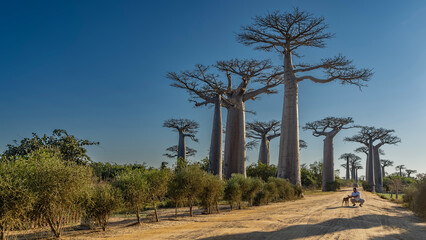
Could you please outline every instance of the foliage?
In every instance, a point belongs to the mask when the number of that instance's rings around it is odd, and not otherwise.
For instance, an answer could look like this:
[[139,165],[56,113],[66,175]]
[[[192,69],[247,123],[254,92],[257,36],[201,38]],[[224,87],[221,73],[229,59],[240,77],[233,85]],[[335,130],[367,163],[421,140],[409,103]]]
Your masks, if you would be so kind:
[[426,200],[425,202],[426,196],[426,179],[422,179],[416,183],[412,184],[404,190],[405,195],[404,193],[403,199],[407,206],[417,214],[422,217],[426,218]]
[[137,220],[139,224],[141,223],[140,216],[140,211],[144,206],[147,200],[147,183],[142,170],[140,169],[129,169],[119,176],[113,183],[115,187],[121,190],[122,196],[125,204],[130,208],[134,209],[136,212]]
[[233,209],[233,204],[237,204],[240,208],[243,194],[243,192],[240,185],[241,179],[244,179],[244,176],[240,174],[232,174],[231,178],[229,178],[226,182],[225,188],[224,191],[224,198],[230,205],[231,209]]
[[336,191],[340,189],[340,182],[338,181],[334,181],[330,182],[327,182],[326,185],[326,191]]
[[275,176],[277,171],[277,167],[274,165],[268,165],[258,162],[260,163],[254,163],[251,165],[247,167],[246,172],[247,176],[250,177],[256,177],[260,178],[264,181],[266,182],[267,181],[269,177],[273,177]]
[[245,199],[248,201],[248,205],[251,206],[253,205],[254,201],[255,198],[258,193],[262,191],[264,185],[264,181],[262,179],[258,178],[248,178],[249,183],[250,187],[244,194]]
[[289,200],[294,199],[295,195],[295,190],[292,184],[286,179],[278,178],[274,178],[272,177],[268,179],[268,182],[272,182],[276,185],[277,191],[277,200]]
[[26,177],[26,171],[25,160],[21,159],[12,162],[0,161],[0,226],[2,238],[1,239],[5,238],[8,231],[12,229],[22,227],[25,223],[34,201],[34,197],[28,185],[28,180]]
[[190,208],[190,216],[194,215],[193,214],[192,209],[194,205],[198,202],[200,194],[203,190],[204,178],[206,172],[202,171],[197,165],[190,165],[182,169],[181,169],[175,173],[177,179],[180,184],[177,186],[185,192],[185,197],[186,201]]
[[113,164],[109,163],[95,162],[93,162],[89,165],[93,168],[94,174],[98,179],[100,181],[106,181],[110,182],[112,181],[118,176],[129,170],[136,170],[145,171],[147,168],[145,163],[141,164],[133,163],[135,164],[127,164],[121,165],[114,163]]
[[209,215],[212,211],[213,206],[216,206],[216,211],[219,212],[218,206],[217,206],[219,201],[220,201],[223,196],[224,192],[224,182],[217,176],[210,174],[208,174],[204,175],[204,184],[200,197],[201,205]]
[[165,196],[167,192],[168,183],[170,176],[170,172],[168,169],[160,170],[156,169],[152,169],[148,171],[146,171],[145,175],[148,186],[147,190],[148,194],[148,199],[152,202],[154,209],[155,215],[155,219],[158,223],[159,220],[157,210],[158,201],[159,203]]
[[62,155],[56,150],[42,148],[29,153],[28,170],[27,175],[29,179],[30,188],[35,196],[34,214],[41,215],[45,218],[52,231],[56,237],[60,237],[61,231],[63,224],[62,220],[65,215],[76,209],[86,193],[91,181],[92,172],[90,168],[86,166],[82,166],[72,161],[65,162],[61,159]]
[[302,164],[301,169],[301,182],[303,187],[306,188],[313,189],[317,188],[321,188],[322,184],[322,175],[323,163],[319,161],[316,161],[309,165],[309,168],[306,164]]
[[93,141],[79,139],[72,135],[68,134],[66,130],[56,129],[52,132],[52,136],[48,136],[45,134],[41,137],[34,133],[32,138],[24,138],[19,143],[16,139],[13,144],[6,145],[8,149],[4,152],[5,157],[17,156],[28,157],[30,153],[41,148],[54,148],[59,150],[63,160],[68,161],[74,162],[78,164],[86,164],[91,162],[91,160],[87,153],[85,146],[99,145],[99,142],[91,142]]
[[121,201],[118,189],[114,188],[109,184],[105,183],[99,183],[94,186],[90,195],[90,198],[85,207],[85,212],[87,216],[91,219],[95,220],[101,226],[103,231],[105,231],[108,224],[109,217],[113,211],[117,209],[120,205]]

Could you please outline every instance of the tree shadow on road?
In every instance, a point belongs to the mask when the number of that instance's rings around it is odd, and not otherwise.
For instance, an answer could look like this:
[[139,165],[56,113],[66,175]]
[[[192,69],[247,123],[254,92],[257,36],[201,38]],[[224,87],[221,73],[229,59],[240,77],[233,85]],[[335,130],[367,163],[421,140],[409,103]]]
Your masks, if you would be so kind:
[[419,226],[418,223],[424,222],[414,216],[409,216],[399,217],[384,215],[364,215],[348,219],[349,218],[338,218],[315,224],[303,224],[290,226],[276,231],[268,232],[254,232],[219,236],[204,238],[204,240],[251,239],[296,239],[306,237],[322,236],[325,234],[330,234],[352,229],[367,229],[375,227],[386,226],[393,228],[399,228],[404,230],[405,232],[401,234],[395,234],[382,237],[375,237],[370,239],[380,240],[392,238],[401,239],[425,239],[426,233],[426,226]]

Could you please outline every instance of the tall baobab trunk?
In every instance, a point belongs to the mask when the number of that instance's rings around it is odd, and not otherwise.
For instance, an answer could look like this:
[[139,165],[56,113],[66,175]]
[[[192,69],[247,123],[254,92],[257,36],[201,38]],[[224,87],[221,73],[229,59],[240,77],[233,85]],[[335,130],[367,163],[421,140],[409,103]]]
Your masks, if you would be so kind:
[[350,170],[349,157],[347,157],[346,160],[346,180],[349,180],[350,178]]
[[382,172],[382,178],[385,177],[385,166],[381,166]]
[[178,154],[177,158],[184,158],[182,159],[186,160],[186,149],[185,136],[184,132],[180,131],[179,132],[179,137],[178,150]]
[[355,180],[358,185],[358,168],[356,168],[355,173]]
[[258,161],[264,164],[269,165],[270,165],[270,143],[269,139],[265,136],[263,136],[261,141],[259,153],[259,159]]
[[382,193],[383,191],[383,185],[382,170],[380,161],[379,150],[380,146],[375,146],[373,147],[374,153],[374,168],[376,192]]
[[230,178],[232,173],[238,173],[242,174],[246,177],[246,162],[245,139],[245,110],[244,103],[241,96],[237,95],[232,97],[232,102],[234,106],[228,108],[226,128],[225,143],[225,177]]
[[351,179],[354,180],[355,180],[355,170],[356,172],[355,166],[352,166],[351,169]]
[[277,176],[283,178],[289,179],[292,184],[301,184],[300,166],[299,147],[299,130],[298,107],[298,84],[296,76],[293,72],[292,57],[290,52],[286,52],[284,55],[284,64],[285,68],[284,79],[284,101],[282,117],[280,143]]
[[218,95],[215,100],[215,104],[212,130],[210,150],[209,157],[209,171],[215,175],[218,175],[222,180],[222,114],[221,97],[222,96]]
[[334,165],[333,142],[333,136],[327,135],[324,140],[323,162],[323,176],[322,191],[328,191],[327,187],[327,183],[336,181],[335,180]]
[[369,143],[368,162],[367,170],[368,174],[367,183],[372,187],[372,191],[375,192],[375,183],[374,164],[374,150],[373,143],[371,140]]

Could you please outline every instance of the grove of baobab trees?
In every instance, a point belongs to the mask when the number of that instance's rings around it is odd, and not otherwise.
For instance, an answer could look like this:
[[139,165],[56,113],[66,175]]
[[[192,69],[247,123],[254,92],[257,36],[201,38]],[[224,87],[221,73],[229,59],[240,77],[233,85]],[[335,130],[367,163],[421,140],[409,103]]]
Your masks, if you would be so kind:
[[[359,161],[361,158],[356,155],[352,153],[344,153],[338,158],[346,161],[344,169],[345,167],[346,171],[346,179],[350,179],[354,179],[354,172],[355,174],[354,168],[355,162]],[[351,177],[352,175],[352,178]]]
[[[309,13],[296,8],[291,12],[280,12],[278,11],[261,16],[254,17],[254,23],[241,27],[241,32],[237,34],[238,41],[247,46],[254,46],[255,49],[269,52],[273,51],[278,53],[283,56],[284,78],[284,100],[281,125],[282,133],[280,139],[280,143],[277,176],[289,179],[292,184],[301,184],[300,167],[299,140],[298,86],[299,83],[307,79],[317,83],[327,83],[338,80],[342,83],[355,85],[360,87],[363,86],[363,82],[368,81],[372,74],[371,69],[357,69],[352,63],[352,61],[341,55],[330,58],[323,58],[320,63],[314,64],[293,64],[293,56],[301,57],[297,51],[301,48],[315,47],[324,49],[326,40],[332,38],[333,34],[327,32],[327,25],[324,18],[320,17],[316,17]],[[319,70],[321,70],[325,76],[324,80],[317,78],[312,75],[306,75],[298,76],[299,74]]]
[[[280,122],[275,120],[271,121],[267,122],[254,121],[246,124],[247,133],[246,136],[255,140],[253,140],[247,143],[250,147],[255,146],[258,140],[260,140],[259,156],[258,161],[269,166],[270,162],[270,141],[275,138],[280,136],[280,127],[279,129]],[[303,140],[299,140],[299,146],[302,150],[302,148],[307,148],[307,143]],[[273,132],[270,134],[268,133]]]
[[[227,61],[218,61],[214,66],[215,72],[210,72],[210,67],[206,67],[198,64],[193,72],[169,73],[167,77],[174,81],[172,86],[185,89],[192,94],[192,100],[196,102],[196,105],[202,105],[210,103],[215,103],[215,112],[212,133],[212,140],[210,152],[210,161],[213,173],[220,174],[222,134],[221,113],[221,105],[227,108],[226,134],[225,137],[224,171],[226,178],[230,177],[232,173],[240,173],[245,175],[246,147],[245,112],[245,102],[249,100],[255,100],[260,94],[271,94],[277,92],[272,89],[282,83],[278,69],[272,66],[270,60],[264,60],[260,61],[251,59],[247,60],[234,59]],[[260,86],[256,89],[248,89],[249,82],[258,83]],[[226,79],[226,83],[220,79],[221,76]]]
[[302,128],[305,130],[312,130],[315,137],[324,136],[323,163],[323,183],[322,190],[325,191],[329,190],[326,189],[327,183],[333,182],[335,181],[334,160],[334,155],[333,140],[336,135],[343,129],[348,129],[354,126],[346,126],[353,123],[353,121],[351,117],[345,118],[328,117],[321,120],[316,121],[308,123]]
[[192,120],[186,119],[171,119],[167,120],[163,123],[163,127],[170,128],[171,128],[179,134],[179,139],[177,153],[177,159],[182,158],[186,161],[186,155],[187,151],[186,146],[186,140],[184,140],[188,137],[195,142],[198,142],[198,140],[195,136],[195,135],[198,131],[196,130],[199,128],[199,124],[196,122]]
[[[366,127],[365,126],[360,129],[359,133],[351,137],[345,138],[345,141],[357,142],[365,145],[368,149],[368,155],[366,167],[366,180],[369,185],[373,188],[373,191],[382,192],[383,184],[382,169],[380,160],[380,156],[379,148],[385,144],[395,144],[401,141],[400,139],[392,134],[395,130],[391,130],[382,128]],[[379,141],[379,143],[375,144],[376,141]]]

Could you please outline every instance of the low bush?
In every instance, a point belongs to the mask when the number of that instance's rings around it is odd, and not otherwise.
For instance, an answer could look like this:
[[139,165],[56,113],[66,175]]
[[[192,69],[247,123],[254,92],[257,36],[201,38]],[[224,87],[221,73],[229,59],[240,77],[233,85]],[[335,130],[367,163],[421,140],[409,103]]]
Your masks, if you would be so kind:
[[334,181],[330,182],[327,182],[326,185],[326,191],[336,191],[340,189],[340,182],[338,181]]

